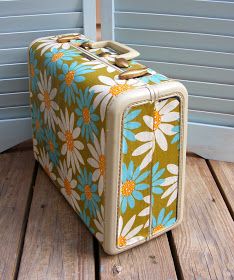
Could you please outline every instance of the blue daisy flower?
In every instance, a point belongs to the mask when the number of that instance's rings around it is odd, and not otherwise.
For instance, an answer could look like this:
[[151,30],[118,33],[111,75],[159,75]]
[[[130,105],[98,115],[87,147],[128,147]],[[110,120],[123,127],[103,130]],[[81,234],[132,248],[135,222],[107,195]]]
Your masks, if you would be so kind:
[[124,118],[123,133],[122,147],[124,155],[125,153],[126,155],[128,151],[128,147],[127,140],[130,141],[136,141],[134,133],[131,131],[138,128],[142,125],[139,122],[133,121],[141,112],[141,110],[134,110],[124,114]]
[[30,75],[31,85],[32,91],[35,91],[37,89],[37,85],[38,79],[39,69],[37,68],[38,64],[38,62],[36,58],[35,57],[35,52],[31,49],[30,48],[29,55],[29,63]]
[[77,42],[78,44],[78,45],[88,42],[92,42],[90,40],[86,39],[79,39],[75,40],[71,40],[70,42],[74,44],[74,46]]
[[171,226],[176,222],[176,218],[171,218],[173,211],[171,210],[165,217],[165,208],[162,208],[156,220],[155,216],[152,216],[152,233],[155,234],[159,231],[160,231],[166,228]]
[[90,172],[88,173],[85,167],[82,172],[82,170],[80,170],[80,175],[77,176],[77,178],[79,182],[77,186],[77,187],[82,193],[80,197],[82,202],[83,200],[84,202],[84,208],[87,209],[88,207],[90,214],[91,218],[92,216],[96,217],[96,213],[98,209],[98,202],[100,201],[100,197],[97,194],[97,185],[92,182],[92,173]]
[[165,76],[159,73],[154,72],[156,71],[151,71],[152,74],[150,75],[145,76],[141,78],[142,81],[146,83],[150,82],[159,83],[162,81],[168,80],[169,79]]
[[86,79],[83,75],[88,73],[95,72],[89,66],[81,64],[78,64],[75,60],[69,67],[67,64],[63,64],[62,69],[63,74],[59,74],[58,79],[63,82],[62,83],[60,87],[61,92],[64,92],[65,96],[65,100],[70,106],[71,102],[75,102],[75,94],[78,93],[77,83],[79,83],[85,80]]
[[143,195],[141,191],[145,190],[149,188],[149,184],[144,183],[144,181],[148,176],[150,173],[150,171],[141,172],[140,167],[137,167],[134,171],[134,165],[133,161],[130,161],[128,168],[124,162],[122,165],[122,182],[120,200],[122,213],[125,213],[128,205],[129,205],[130,208],[134,208],[135,204],[135,199],[138,200],[143,200]]
[[38,142],[41,143],[44,139],[44,135],[43,122],[40,110],[34,103],[32,106],[32,125],[33,133]]
[[87,226],[91,233],[92,233],[96,232],[94,230],[90,225],[90,217],[86,214],[85,210],[81,211],[80,210],[79,215],[80,217],[86,226]]
[[52,161],[54,165],[57,165],[58,163],[60,153],[59,152],[59,147],[57,142],[56,141],[56,137],[52,130],[50,129],[46,129],[45,132],[45,141],[46,149],[49,155],[50,160]]
[[131,64],[130,62],[131,65],[139,64],[140,63],[135,60],[131,60]]
[[98,129],[95,123],[95,122],[99,121],[100,117],[96,114],[95,114],[92,102],[92,99],[94,95],[94,91],[89,91],[89,90],[88,86],[83,93],[81,89],[79,89],[76,99],[78,107],[75,111],[78,116],[77,126],[82,128],[81,129],[81,133],[82,137],[86,137],[85,138],[88,142],[90,138],[93,143],[94,138],[93,133],[98,134]]
[[[177,125],[173,127],[172,130],[173,132],[177,132],[176,133],[173,138],[171,142],[171,144],[173,144],[177,142],[179,142],[180,136],[180,127],[181,126]],[[178,150],[179,148],[179,143],[178,145]]]
[[159,162],[158,162],[153,166],[152,171],[152,193],[156,194],[159,195],[157,194],[162,194],[163,192],[163,190],[160,185],[166,180],[164,179],[160,178],[163,174],[165,172],[165,168],[163,168],[159,170]]
[[47,72],[52,75],[55,76],[56,76],[57,72],[57,68],[61,69],[63,64],[63,61],[69,61],[73,60],[73,58],[80,55],[80,54],[78,51],[74,50],[68,50],[53,48],[51,51],[46,53],[45,55],[45,59],[44,64],[47,68]]

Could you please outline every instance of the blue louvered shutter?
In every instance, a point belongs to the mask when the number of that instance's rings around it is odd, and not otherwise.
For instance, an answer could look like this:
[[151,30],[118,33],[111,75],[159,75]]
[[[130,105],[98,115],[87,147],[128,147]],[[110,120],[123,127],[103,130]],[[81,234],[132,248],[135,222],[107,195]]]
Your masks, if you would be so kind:
[[0,152],[9,148],[23,141],[31,138],[31,122],[29,106],[28,80],[27,63],[27,47],[31,41],[39,37],[47,36],[57,34],[78,32],[85,33],[90,39],[95,39],[96,35],[95,0],[42,0],[38,1],[30,0],[22,0],[18,1],[0,1]]
[[102,0],[102,31],[103,39],[111,39],[130,45],[141,53],[140,62],[172,78],[181,80],[187,88],[189,93],[189,118],[188,149],[206,158],[230,161],[234,161],[234,31],[234,2],[230,1],[160,0],[133,0]]

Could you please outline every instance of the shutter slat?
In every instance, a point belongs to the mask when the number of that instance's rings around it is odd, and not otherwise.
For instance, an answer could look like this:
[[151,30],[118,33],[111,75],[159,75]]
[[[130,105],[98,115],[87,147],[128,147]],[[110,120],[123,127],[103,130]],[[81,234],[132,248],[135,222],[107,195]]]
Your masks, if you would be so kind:
[[223,99],[219,98],[213,98],[201,96],[191,96],[190,94],[189,99],[189,108],[192,110],[197,110],[201,111],[214,112],[224,114],[230,114],[234,115],[234,100]]
[[159,46],[178,48],[183,48],[192,49],[213,51],[224,52],[234,52],[234,37],[228,36],[224,36],[194,33],[182,32],[166,31],[141,29],[121,28],[115,28],[114,31],[116,40],[127,44],[129,43],[134,44],[141,44]]
[[24,92],[29,90],[28,87],[28,77],[22,77],[22,78],[4,79],[0,79],[0,95],[1,93],[12,92]]
[[194,110],[189,110],[189,121],[192,122],[204,124],[208,124],[221,126],[230,127],[234,127],[234,115],[226,114],[222,114],[213,112],[209,112]]
[[7,64],[18,63],[22,63],[27,61],[27,47],[23,47],[25,48],[16,48],[4,49],[0,49],[0,64]]
[[79,28],[83,28],[83,16],[82,12],[74,12],[72,13],[66,13],[46,14],[26,15],[18,16],[14,16],[0,17],[0,32],[2,33],[15,32],[19,32],[27,30],[34,31],[45,29],[60,29]]
[[210,82],[223,84],[227,84],[234,85],[234,69],[229,69],[209,67],[193,65],[180,64],[174,63],[167,63],[150,61],[138,60],[141,63],[146,65],[151,68],[155,69],[158,72],[160,72],[171,78],[178,79],[194,80],[197,81]]
[[29,92],[17,92],[15,93],[8,93],[0,94],[0,108],[3,107],[20,106],[30,105],[29,104]]
[[3,79],[15,78],[19,78],[24,77],[28,75],[28,67],[27,63],[19,63],[17,64],[6,64],[0,65],[0,77]]
[[220,1],[197,1],[177,0],[172,0],[174,1],[168,0],[158,1],[146,0],[142,1],[138,0],[135,0],[133,6],[132,0],[126,0],[122,1],[118,0],[120,1],[115,1],[115,7],[116,11],[126,11],[133,12],[131,11],[140,12],[147,12],[164,14],[185,15],[196,16],[209,17],[213,17],[234,19],[234,12],[233,14],[234,7],[234,3],[229,1],[222,2]]
[[55,35],[69,33],[83,33],[83,28],[74,28],[72,29],[60,29],[50,30],[30,31],[24,32],[4,33],[0,33],[0,36],[1,48],[14,48],[25,47],[29,45],[32,41],[38,38],[42,37]]
[[115,12],[115,23],[117,27],[123,28],[150,29],[162,30],[183,32],[198,33],[210,34],[221,35],[234,36],[234,31],[233,27],[234,21],[225,19],[210,18],[189,16],[185,16],[165,14],[142,13],[124,12]]
[[16,119],[21,118],[30,117],[30,106],[26,105],[26,106],[8,107],[0,108],[0,120],[7,119]]
[[219,68],[227,68],[234,69],[234,53],[217,52],[213,51],[195,50],[181,48],[161,47],[155,46],[139,45],[133,44],[127,44],[140,52],[140,58],[143,60],[149,60],[163,62],[172,62],[180,64],[187,64],[200,65]]
[[22,0],[18,1],[1,1],[0,4],[0,16],[6,16],[28,14],[36,14],[49,13],[70,12],[81,12],[82,10],[82,0],[70,0],[66,1],[62,0],[53,0],[47,1],[49,0],[31,1],[25,0]]
[[234,91],[234,86],[232,85],[228,85],[215,83],[205,82],[192,81],[184,80],[180,80],[187,88],[189,92],[190,93],[194,95],[201,96],[211,97],[218,98],[234,99],[233,93]]

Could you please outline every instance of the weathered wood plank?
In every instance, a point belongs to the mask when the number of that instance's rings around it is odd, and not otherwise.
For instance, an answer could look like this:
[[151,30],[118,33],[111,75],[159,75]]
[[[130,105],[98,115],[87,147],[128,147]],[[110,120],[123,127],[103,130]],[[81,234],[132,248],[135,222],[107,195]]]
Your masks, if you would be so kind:
[[100,248],[100,279],[103,280],[119,279],[128,280],[145,280],[150,280],[177,279],[173,261],[167,237],[167,235],[163,235],[151,241],[134,248],[115,256],[107,256]]
[[38,279],[36,280],[45,279],[70,279],[83,279],[91,280],[95,278],[95,267],[93,253],[93,240],[91,235],[75,213],[42,170],[39,168],[36,180],[32,203],[25,239],[21,263],[19,271],[18,279]]
[[219,184],[220,190],[231,213],[232,217],[234,217],[234,163],[219,161],[210,160],[209,162],[216,180]]
[[184,219],[181,225],[172,231],[172,236],[174,245],[180,266],[180,270],[184,279],[233,279],[234,275],[234,224],[229,212],[205,161],[200,158],[188,157],[187,162],[187,173],[185,199],[185,214]]
[[25,229],[26,216],[28,211],[31,185],[35,163],[33,156],[32,151],[27,151],[19,152],[20,151],[0,155],[0,280],[9,280],[14,278],[17,268],[18,259]]

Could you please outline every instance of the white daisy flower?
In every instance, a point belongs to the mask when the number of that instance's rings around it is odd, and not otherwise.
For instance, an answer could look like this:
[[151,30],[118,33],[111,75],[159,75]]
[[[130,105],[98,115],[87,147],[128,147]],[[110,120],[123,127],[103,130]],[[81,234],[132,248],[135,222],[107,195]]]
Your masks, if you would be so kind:
[[172,176],[165,178],[165,181],[160,185],[163,186],[170,186],[163,194],[161,198],[163,199],[164,198],[169,197],[169,199],[167,203],[167,207],[173,203],[173,202],[177,197],[178,187],[177,189],[178,183],[178,166],[174,164],[168,164],[167,166],[167,170],[174,176]]
[[105,52],[106,53],[107,52],[111,54],[115,54],[116,56],[116,52],[115,52],[110,49],[102,47],[103,48],[93,48],[88,50],[92,53],[96,53],[101,52],[101,53]]
[[101,131],[100,144],[95,134],[93,134],[94,136],[94,145],[92,145],[88,143],[87,145],[90,152],[92,156],[92,158],[88,158],[88,162],[95,170],[92,176],[94,182],[98,181],[98,193],[100,197],[103,191],[104,182],[105,166],[105,138],[104,129],[102,129]]
[[[142,217],[151,215],[150,214],[150,206],[148,206],[144,208],[138,215],[138,216]],[[152,203],[151,202],[151,199],[149,194],[148,196],[146,196],[142,199],[148,204]],[[145,228],[149,227],[149,219],[148,219],[145,224],[144,227]]]
[[123,247],[129,245],[130,245],[143,239],[145,238],[142,236],[137,235],[143,227],[143,225],[140,225],[132,229],[132,227],[135,221],[136,217],[136,215],[135,215],[131,217],[131,218],[126,224],[123,228],[123,220],[122,216],[119,217],[118,234],[118,245],[119,247]]
[[173,131],[174,126],[169,123],[178,119],[180,114],[177,112],[172,112],[179,104],[179,100],[173,100],[168,103],[167,104],[168,100],[164,100],[156,103],[155,105],[154,112],[153,116],[146,115],[142,117],[145,123],[150,130],[151,131],[144,131],[137,134],[135,136],[138,141],[145,142],[135,150],[132,155],[137,156],[141,155],[147,152],[147,153],[140,166],[141,169],[145,168],[152,160],[152,156],[155,149],[156,142],[163,151],[167,151],[168,147],[167,139],[166,139],[165,135],[173,135],[177,132]]
[[[47,50],[51,50],[55,48],[57,48],[55,49],[61,48],[66,50],[70,48],[71,45],[70,42],[60,43],[55,40],[57,40],[57,36],[55,36],[48,38],[40,39],[40,43],[37,48],[37,50],[41,49],[41,55],[43,55]],[[87,38],[83,35],[79,34],[80,40],[86,39]],[[70,34],[73,35],[78,35],[76,34]]]
[[39,148],[39,154],[38,158],[39,162],[48,176],[53,180],[56,180],[56,177],[54,173],[52,172],[53,168],[53,164],[54,163],[50,162],[49,155],[47,152],[45,152],[44,146],[41,151]]
[[[97,60],[93,60],[89,61],[82,64],[87,65],[94,66],[90,69],[98,70],[96,69],[106,68],[106,69],[108,73],[111,73],[117,70],[114,67],[107,65],[101,61]],[[99,58],[105,61],[105,60],[109,61],[107,60],[112,61],[109,59],[101,58],[101,57]]]
[[67,167],[66,161],[64,159],[63,164],[60,160],[58,168],[57,169],[60,177],[57,178],[57,180],[60,186],[62,187],[61,190],[62,193],[66,199],[73,208],[73,209],[77,211],[77,210],[80,211],[80,208],[78,202],[80,200],[80,196],[78,194],[75,190],[77,185],[77,181],[72,178],[72,169]]
[[57,122],[57,118],[55,113],[59,108],[58,104],[53,100],[55,97],[57,93],[57,89],[55,88],[51,89],[51,75],[47,81],[47,78],[46,71],[44,71],[44,76],[43,78],[41,71],[40,74],[40,81],[38,81],[38,85],[40,92],[38,95],[38,99],[41,101],[40,110],[42,112],[44,112],[44,121],[45,123],[49,122],[48,123],[49,128],[53,128],[54,131],[55,129],[55,125]]
[[109,53],[110,55],[106,57],[99,57],[99,60],[95,60],[89,61],[83,64],[93,66],[92,69],[97,69],[106,68],[106,69],[108,73],[111,73],[117,70],[114,67],[110,66],[108,66],[100,60],[103,60],[105,63],[105,61],[107,62],[114,63],[115,59],[116,53],[111,52],[109,49],[103,48],[94,48],[89,50],[90,52],[96,54],[98,57],[98,53]]
[[92,90],[96,93],[98,93],[94,99],[93,105],[95,110],[100,103],[100,108],[101,119],[103,122],[105,115],[106,109],[109,102],[112,98],[124,92],[143,85],[144,83],[141,81],[136,79],[122,80],[118,79],[118,76],[115,76],[113,80],[112,78],[105,76],[99,76],[99,80],[103,83],[100,85],[96,85],[92,87],[91,87],[90,91],[93,91]]
[[39,150],[38,149],[38,145],[37,147],[38,143],[38,142],[36,138],[33,138],[33,151],[35,159],[38,160]]
[[81,130],[78,126],[74,128],[74,112],[69,116],[67,108],[65,110],[65,116],[62,111],[61,109],[60,111],[61,119],[58,119],[58,123],[61,130],[61,131],[58,132],[58,136],[64,143],[61,150],[61,154],[64,155],[66,154],[67,160],[67,166],[70,167],[70,163],[74,174],[77,168],[78,171],[80,167],[79,163],[84,164],[84,162],[81,153],[80,155],[80,150],[84,150],[84,146],[83,143],[76,139],[79,137]]
[[96,238],[101,242],[103,242],[104,238],[104,208],[102,204],[101,207],[101,211],[98,211],[97,214],[97,218],[93,220],[93,221],[96,226],[98,230],[98,232],[96,232]]

